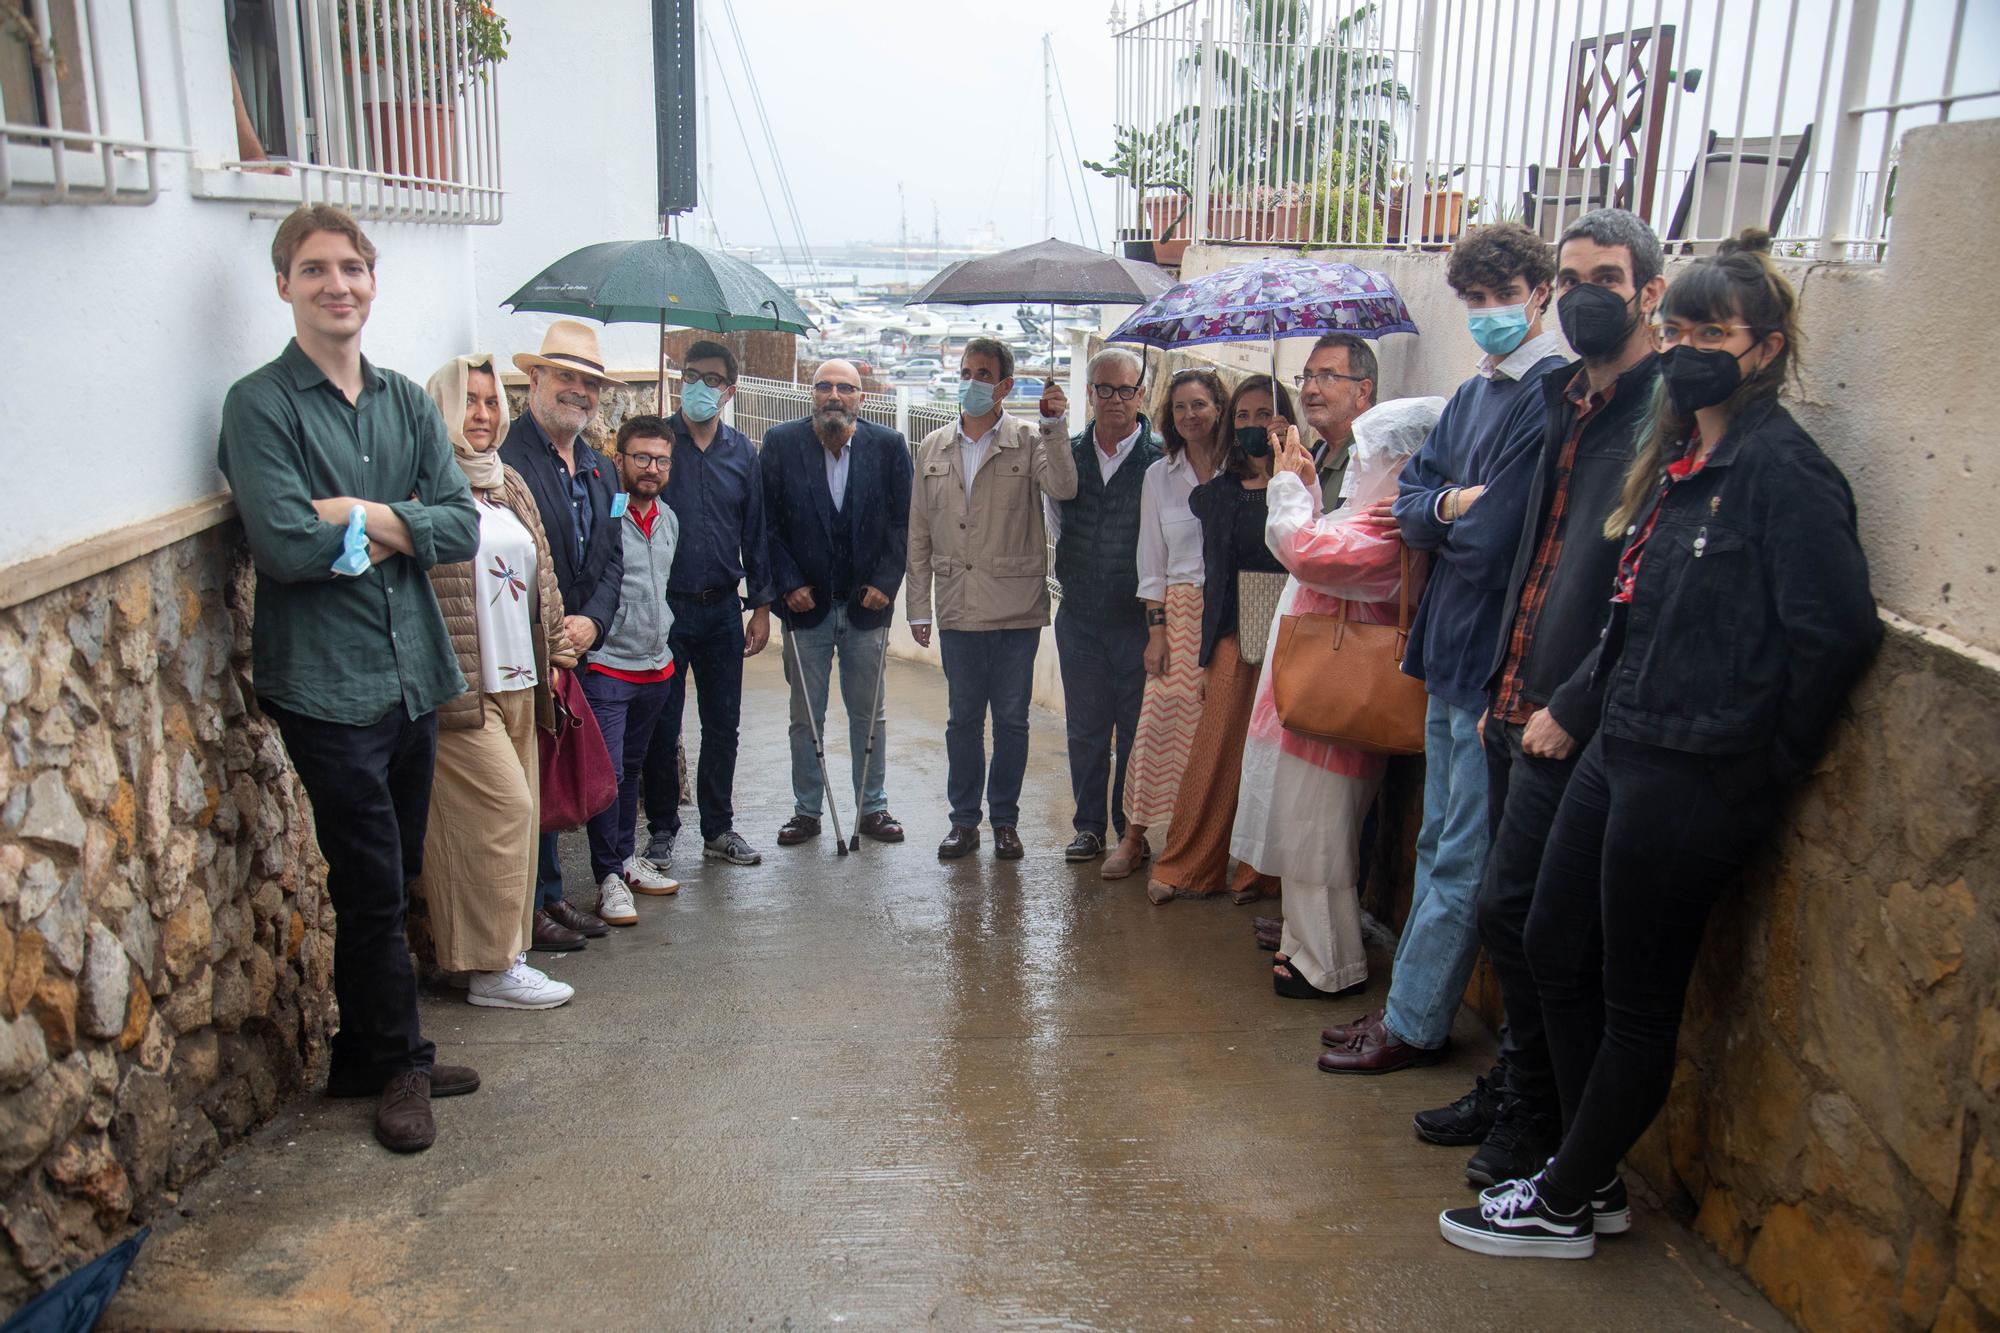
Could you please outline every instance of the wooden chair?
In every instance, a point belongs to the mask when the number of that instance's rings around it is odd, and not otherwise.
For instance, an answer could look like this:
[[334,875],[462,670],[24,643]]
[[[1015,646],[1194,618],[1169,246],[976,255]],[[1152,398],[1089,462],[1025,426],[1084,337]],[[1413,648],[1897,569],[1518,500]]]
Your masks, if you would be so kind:
[[[1712,253],[1720,239],[1734,236],[1746,226],[1763,225],[1776,236],[1789,208],[1810,153],[1813,127],[1809,122],[1799,134],[1723,139],[1711,129],[1705,149],[1688,175],[1665,236],[1668,242],[1681,242],[1679,253]],[[1729,185],[1732,169],[1738,174],[1735,197],[1731,208]],[[1771,187],[1771,207],[1766,215],[1763,205],[1767,186]],[[1698,217],[1693,215],[1698,181],[1701,197]],[[1706,238],[1697,243],[1688,237]]]
[[1523,195],[1522,214],[1524,224],[1553,244],[1565,227],[1582,213],[1614,204],[1609,164],[1575,167],[1551,167],[1531,164],[1526,167],[1526,188]]

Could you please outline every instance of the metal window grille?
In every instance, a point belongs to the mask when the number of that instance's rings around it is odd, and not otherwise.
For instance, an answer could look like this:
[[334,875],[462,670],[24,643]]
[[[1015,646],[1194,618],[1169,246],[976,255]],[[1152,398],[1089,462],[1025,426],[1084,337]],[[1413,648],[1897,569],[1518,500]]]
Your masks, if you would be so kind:
[[0,8],[0,203],[145,205],[160,193],[159,153],[187,151],[186,147],[156,142],[147,68],[141,0],[122,5],[101,0],[7,0]]
[[281,57],[280,76],[301,203],[336,203],[362,218],[493,226],[503,219],[496,68],[477,59],[472,32],[474,0],[298,0],[275,7]]
[[1963,0],[1256,0],[1185,0],[1126,25],[1115,7],[1117,142],[1123,236],[1176,246],[1191,241],[1404,248],[1447,244],[1474,223],[1519,220],[1553,238],[1578,212],[1610,203],[1640,213],[1675,251],[1702,251],[1751,224],[1771,229],[1780,253],[1835,259],[1879,258],[1892,226],[1897,142],[1912,125],[2000,112],[2000,44],[1991,40],[1991,18]]

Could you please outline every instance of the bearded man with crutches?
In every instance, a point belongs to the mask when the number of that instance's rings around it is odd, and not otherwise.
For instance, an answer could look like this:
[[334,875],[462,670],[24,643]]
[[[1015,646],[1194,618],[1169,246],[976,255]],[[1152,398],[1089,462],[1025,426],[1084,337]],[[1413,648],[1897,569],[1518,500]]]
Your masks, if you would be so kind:
[[785,667],[790,690],[790,742],[795,811],[776,836],[780,846],[795,846],[820,835],[824,808],[831,804],[821,744],[834,658],[838,656],[858,814],[856,832],[881,842],[902,842],[905,832],[887,808],[883,675],[894,601],[904,576],[913,467],[903,434],[860,418],[863,395],[860,375],[852,363],[836,360],[823,363],[813,378],[811,416],[774,427],[764,437],[760,462],[772,575],[786,640]]

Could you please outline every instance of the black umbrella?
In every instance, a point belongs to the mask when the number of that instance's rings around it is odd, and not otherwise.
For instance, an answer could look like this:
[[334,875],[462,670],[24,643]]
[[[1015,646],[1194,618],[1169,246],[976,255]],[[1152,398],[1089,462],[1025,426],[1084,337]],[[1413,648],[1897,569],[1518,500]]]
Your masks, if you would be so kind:
[[969,305],[1050,303],[1050,371],[1054,371],[1055,335],[1054,306],[1060,304],[1144,305],[1173,286],[1173,278],[1156,265],[1124,259],[1052,238],[983,258],[956,262],[939,273],[905,301],[906,305],[939,304]]

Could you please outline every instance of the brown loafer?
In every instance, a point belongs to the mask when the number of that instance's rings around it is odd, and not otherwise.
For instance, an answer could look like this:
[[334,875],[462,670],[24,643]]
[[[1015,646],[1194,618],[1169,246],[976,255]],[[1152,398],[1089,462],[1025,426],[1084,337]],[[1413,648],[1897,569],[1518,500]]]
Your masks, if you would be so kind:
[[1346,1046],[1355,1036],[1380,1024],[1384,1014],[1384,1010],[1376,1009],[1359,1016],[1352,1023],[1338,1024],[1323,1029],[1321,1036],[1322,1044],[1329,1047]]
[[886,843],[901,843],[905,838],[905,830],[887,810],[870,813],[862,816],[857,826],[857,832],[874,840]]
[[820,835],[822,828],[820,819],[808,816],[796,814],[783,825],[777,835],[776,840],[779,846],[794,846],[805,842]]
[[1317,1061],[1319,1070],[1331,1073],[1360,1074],[1381,1074],[1436,1063],[1445,1057],[1446,1047],[1426,1050],[1405,1044],[1388,1031],[1378,1019],[1359,1030],[1343,1045],[1323,1051]]
[[435,1143],[436,1128],[431,1106],[430,1078],[426,1070],[410,1069],[395,1075],[383,1089],[376,1116],[375,1133],[379,1141],[392,1151],[402,1153],[422,1151]]
[[587,947],[585,937],[579,932],[563,925],[547,909],[537,909],[534,918],[530,949],[536,951],[569,952]]
[[[600,938],[609,934],[610,926],[593,913],[575,907],[566,900],[559,900],[544,910],[556,923],[569,930],[588,938]],[[438,1095],[434,1078],[433,1095]]]
[[958,859],[977,849],[980,841],[980,833],[977,827],[952,825],[950,831],[938,846],[938,857],[942,860]]
[[1100,868],[1100,878],[1107,880],[1121,879],[1133,873],[1138,866],[1149,861],[1151,856],[1149,843],[1141,837],[1136,843],[1122,839],[1110,855],[1106,857]]
[[1024,856],[1024,847],[1014,826],[1000,826],[996,825],[993,830],[996,860],[1018,860]]

